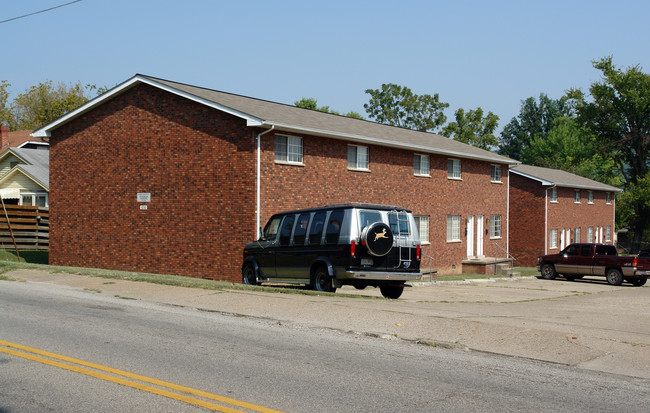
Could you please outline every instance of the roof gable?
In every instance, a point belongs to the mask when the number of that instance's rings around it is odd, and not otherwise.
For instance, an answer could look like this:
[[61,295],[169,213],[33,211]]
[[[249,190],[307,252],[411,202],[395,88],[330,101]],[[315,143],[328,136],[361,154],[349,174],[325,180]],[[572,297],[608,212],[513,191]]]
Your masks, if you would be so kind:
[[11,148],[0,156],[0,160],[13,155],[24,163],[17,165],[13,168],[4,176],[0,179],[0,183],[5,182],[17,173],[21,173],[45,189],[49,191],[49,151],[44,150],[17,148]]
[[518,161],[432,133],[416,131],[328,113],[300,108],[293,106],[189,85],[143,75],[137,75],[84,105],[36,131],[31,135],[37,137],[49,137],[52,130],[81,115],[117,95],[141,83],[147,84],[241,118],[246,120],[248,126],[273,128],[279,131],[307,134],[368,144],[408,149],[421,152],[488,161],[496,163],[515,165]]
[[623,192],[618,188],[574,174],[561,170],[521,164],[511,168],[511,172],[524,177],[538,181],[544,186],[550,186],[565,187],[579,189],[598,190],[602,191]]

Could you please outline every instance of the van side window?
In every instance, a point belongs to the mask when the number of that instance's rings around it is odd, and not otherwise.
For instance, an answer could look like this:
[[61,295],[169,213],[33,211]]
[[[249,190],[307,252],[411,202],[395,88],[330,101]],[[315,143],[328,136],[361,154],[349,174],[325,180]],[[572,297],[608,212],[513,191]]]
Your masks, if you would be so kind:
[[342,210],[339,210],[331,212],[327,227],[326,236],[326,244],[335,244],[338,242],[341,226],[342,221],[344,213]]
[[326,214],[325,212],[319,212],[314,215],[310,229],[309,236],[309,244],[313,245],[316,244],[320,244],[325,222]]
[[269,240],[274,240],[276,237],[281,220],[281,217],[276,217],[274,218],[268,222],[264,230],[264,239]]
[[299,215],[297,225],[294,234],[294,245],[304,245],[306,237],[307,229],[309,221],[310,215],[309,213]]
[[296,217],[293,215],[287,215],[283,221],[280,233],[280,245],[286,246],[289,245],[294,222]]

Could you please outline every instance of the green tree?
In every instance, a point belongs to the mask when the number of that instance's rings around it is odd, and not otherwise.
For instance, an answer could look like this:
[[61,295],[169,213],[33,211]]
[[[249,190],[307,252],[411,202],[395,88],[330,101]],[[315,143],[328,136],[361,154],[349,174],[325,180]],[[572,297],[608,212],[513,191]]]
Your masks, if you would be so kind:
[[461,108],[455,112],[455,122],[450,122],[443,129],[443,135],[447,136],[461,142],[484,149],[489,150],[498,144],[497,138],[493,134],[498,126],[498,116],[489,111],[484,118],[482,108],[478,107],[476,110],[470,110],[466,112]]
[[523,150],[527,148],[532,140],[536,138],[545,138],[553,127],[556,119],[563,116],[572,116],[572,107],[566,98],[556,99],[549,98],[546,94],[541,93],[539,97],[539,102],[532,97],[522,101],[519,115],[513,118],[504,128],[501,134],[500,144],[498,152],[502,155],[518,160],[522,160]]
[[593,132],[597,139],[598,147],[601,153],[611,154],[616,163],[618,173],[622,178],[626,194],[620,198],[635,212],[630,217],[630,225],[634,233],[634,241],[638,243],[645,241],[644,235],[650,228],[650,204],[646,196],[650,182],[648,178],[650,169],[650,75],[643,72],[640,66],[629,67],[624,70],[613,65],[612,56],[592,61],[593,66],[602,72],[602,79],[591,84],[589,89],[590,101],[580,89],[571,89],[567,95],[575,101],[578,122]]
[[382,84],[381,89],[368,89],[364,92],[370,95],[369,103],[363,105],[365,109],[371,119],[375,119],[377,122],[394,126],[422,131],[437,132],[446,121],[446,117],[443,112],[450,104],[440,101],[438,93],[432,96],[427,94],[421,95],[414,94],[411,89],[394,84]]
[[11,112],[8,101],[9,97],[9,87],[11,86],[5,79],[0,82],[0,125],[10,125],[12,117]]
[[[297,107],[329,113],[340,115],[338,111],[331,110],[329,106],[318,107],[317,99],[311,97],[307,98],[303,97],[300,101],[295,101],[294,104]],[[353,111],[351,111],[343,116],[350,117],[360,119],[364,119],[361,115]]]
[[50,79],[30,88],[25,92],[17,96],[14,100],[11,108],[12,116],[10,127],[15,130],[24,129],[36,129],[53,121],[90,100],[85,96],[84,89],[80,82],[70,85],[60,82],[55,85]]

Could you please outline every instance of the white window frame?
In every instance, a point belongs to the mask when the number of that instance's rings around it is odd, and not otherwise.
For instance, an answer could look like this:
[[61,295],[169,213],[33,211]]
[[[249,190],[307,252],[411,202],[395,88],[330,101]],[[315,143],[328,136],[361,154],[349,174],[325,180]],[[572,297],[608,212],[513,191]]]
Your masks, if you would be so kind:
[[[36,201],[37,197],[43,197],[45,201],[44,207],[49,207],[49,193],[45,192],[22,191],[21,190],[19,201],[19,205],[37,206]],[[31,204],[25,204],[23,200],[27,197],[31,197]]]
[[551,190],[550,198],[550,202],[555,203],[559,202],[558,201],[557,192],[557,187],[552,187]]
[[549,248],[552,249],[556,249],[558,248],[557,243],[557,229],[552,229],[550,230],[549,239]]
[[447,215],[447,242],[461,242],[460,235],[460,215]]
[[491,178],[490,178],[492,183],[502,183],[502,169],[501,165],[496,164],[492,164],[490,165],[491,169]]
[[349,144],[348,147],[348,169],[351,170],[369,171],[369,150],[367,146],[353,145]]
[[416,153],[414,156],[414,175],[419,176],[430,177],[430,159],[429,155]]
[[611,226],[607,225],[605,229],[605,241],[607,242],[611,242]]
[[501,230],[502,226],[501,215],[491,215],[490,218],[490,224],[489,222],[490,230],[489,228],[490,234],[490,238],[493,239],[500,239],[501,237]]
[[594,191],[590,190],[588,192],[588,204],[592,204],[594,203],[594,199],[593,192]]
[[454,158],[448,158],[447,171],[448,175],[448,179],[455,180],[462,180],[461,160]]
[[278,163],[296,165],[303,165],[303,141],[301,137],[277,134],[275,137],[275,162]]
[[611,204],[611,192],[606,192],[606,204]]
[[593,227],[588,227],[587,230],[587,241],[585,241],[589,243],[594,242],[594,232]]
[[578,189],[574,189],[574,203],[578,204],[581,203],[581,191]]
[[421,244],[425,245],[426,244],[430,244],[429,237],[429,216],[414,216],[415,221],[418,231]]
[[579,243],[580,241],[581,233],[581,229],[580,227],[576,227],[574,230],[574,243]]

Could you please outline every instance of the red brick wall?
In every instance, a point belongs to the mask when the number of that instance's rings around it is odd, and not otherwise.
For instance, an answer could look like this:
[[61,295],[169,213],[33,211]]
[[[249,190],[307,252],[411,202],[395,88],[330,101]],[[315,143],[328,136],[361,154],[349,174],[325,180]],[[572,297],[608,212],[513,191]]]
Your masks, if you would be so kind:
[[[142,84],[103,104],[81,117],[52,132],[50,170],[51,193],[50,264],[176,274],[196,277],[238,280],[243,244],[252,238],[255,194],[254,179],[255,168],[251,133],[244,121],[190,101]],[[151,203],[139,204],[135,195],[140,192],[151,192]],[[141,210],[139,205],[146,205],[148,210]]]
[[[415,215],[427,215],[430,221],[429,238],[432,244],[423,246],[423,267],[433,266],[441,273],[460,273],[461,262],[467,255],[466,237],[467,215],[484,215],[484,220],[493,214],[502,216],[502,239],[490,240],[485,231],[490,227],[484,224],[484,255],[495,256],[495,242],[505,249],[507,201],[507,167],[502,168],[502,184],[490,183],[490,162],[461,159],[462,181],[448,180],[447,175],[447,156],[430,155],[430,177],[415,176],[413,172],[413,151],[369,145],[369,172],[347,170],[348,142],[339,140],[303,135],[303,166],[281,164],[274,161],[274,134],[263,135],[262,174],[262,226],[273,213],[285,210],[346,202],[361,202],[394,205],[411,209]],[[461,215],[461,242],[446,243],[447,215]],[[499,248],[501,256],[506,256]]]
[[[614,194],[611,192],[611,204],[606,204],[606,191],[593,191],[593,203],[588,203],[588,190],[581,189],[581,203],[574,203],[574,189],[557,187],[557,202],[550,202],[550,189],[548,201],[548,225],[545,227],[545,193],[546,187],[542,187],[541,183],[515,174],[511,174],[510,203],[511,207],[510,216],[510,253],[517,258],[517,265],[530,266],[536,265],[538,256],[548,253],[558,253],[561,245],[560,238],[562,229],[569,229],[571,233],[570,241],[575,243],[574,234],[574,228],[580,228],[580,242],[595,242],[587,239],[587,227],[593,227],[595,232],[597,227],[603,227],[603,242],[613,243],[615,230],[614,223],[615,205]],[[545,250],[545,228],[549,233],[553,229],[557,229],[557,248]],[[611,229],[610,241],[605,241],[605,229],[608,225]]]

